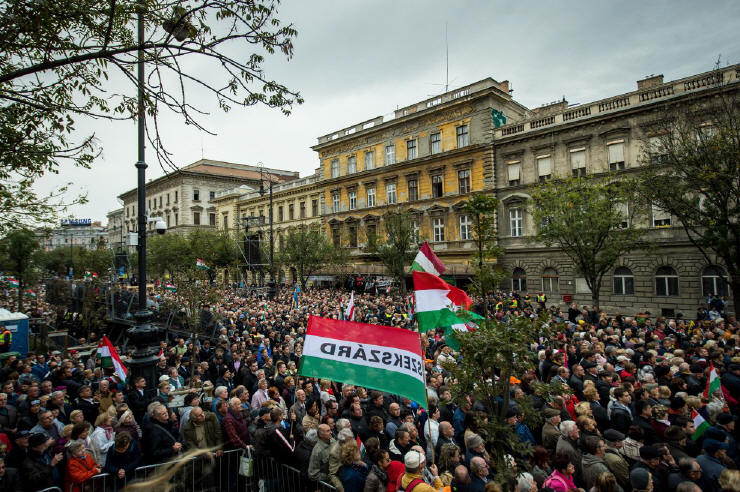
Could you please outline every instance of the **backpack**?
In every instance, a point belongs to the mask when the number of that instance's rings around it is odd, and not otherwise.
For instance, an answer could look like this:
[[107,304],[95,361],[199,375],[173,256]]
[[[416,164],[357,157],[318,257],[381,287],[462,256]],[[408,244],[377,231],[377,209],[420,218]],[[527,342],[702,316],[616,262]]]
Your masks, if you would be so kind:
[[566,482],[560,477],[558,477],[553,475],[549,475],[543,484],[543,488],[547,487],[548,488],[554,489],[554,487],[552,487],[553,482],[557,482],[561,484],[563,489],[567,490],[568,486]]
[[415,487],[420,484],[424,483],[423,479],[417,478],[411,481],[406,488],[403,488],[401,484],[402,480],[403,474],[398,477],[397,486],[397,492],[412,492]]

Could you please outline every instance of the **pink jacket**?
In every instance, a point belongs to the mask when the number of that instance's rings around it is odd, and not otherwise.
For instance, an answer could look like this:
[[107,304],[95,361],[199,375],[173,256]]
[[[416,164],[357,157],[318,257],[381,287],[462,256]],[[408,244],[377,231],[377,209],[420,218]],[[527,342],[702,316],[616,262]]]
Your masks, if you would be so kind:
[[559,470],[554,470],[550,476],[546,479],[543,485],[544,486],[552,488],[556,492],[567,492],[572,489],[576,488],[572,475],[563,475]]

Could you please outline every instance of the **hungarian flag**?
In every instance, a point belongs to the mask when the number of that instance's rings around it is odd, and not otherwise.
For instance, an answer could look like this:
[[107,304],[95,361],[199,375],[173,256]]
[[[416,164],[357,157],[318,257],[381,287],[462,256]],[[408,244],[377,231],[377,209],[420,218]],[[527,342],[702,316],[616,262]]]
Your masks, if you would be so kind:
[[365,458],[366,453],[366,449],[364,444],[360,438],[361,437],[357,436],[356,439],[361,458]]
[[713,393],[721,388],[721,381],[716,370],[710,361],[710,371],[709,376],[706,387],[704,393],[704,397],[708,399]]
[[446,270],[445,266],[434,253],[426,241],[425,241],[414,260],[410,268],[410,272],[417,271],[421,271],[433,274],[437,276],[441,275]]
[[113,367],[116,375],[121,381],[125,383],[127,376],[127,371],[114,347],[106,336],[104,336],[97,349],[97,356],[101,358],[101,363],[102,367]]
[[411,273],[414,280],[416,317],[419,329],[421,333],[440,327],[452,326],[458,320],[454,312],[461,308],[468,309],[472,302],[463,290],[448,284],[438,277],[430,273],[415,271]]
[[172,292],[176,292],[177,289],[176,288],[173,284],[168,282],[168,283],[165,284],[165,289]]
[[344,314],[344,318],[345,320],[354,321],[355,317],[354,308],[354,291],[352,291],[350,299]]
[[692,409],[692,414],[691,416],[694,424],[695,430],[694,434],[690,438],[695,441],[699,439],[710,426],[701,415],[694,409]]
[[18,280],[12,277],[8,279],[8,283],[10,288],[19,288],[20,286],[20,284]]
[[24,296],[27,298],[34,299],[37,297],[36,293],[34,292],[30,289],[26,289],[24,292]]
[[408,398],[424,407],[426,401],[424,378],[424,366],[418,334],[412,331],[387,326],[336,320],[310,316],[300,363],[299,374],[303,376],[336,381],[370,388]]
[[[457,332],[466,332],[475,331],[477,327],[476,321],[484,319],[483,317],[471,311],[461,310],[454,314],[456,319],[450,326],[446,326],[445,335],[445,343],[454,350],[459,350],[459,341],[457,337]],[[442,319],[446,321],[452,321],[452,320],[445,318]]]
[[196,268],[198,268],[204,270],[210,270],[210,266],[209,268],[207,265],[202,259],[198,258],[196,260]]

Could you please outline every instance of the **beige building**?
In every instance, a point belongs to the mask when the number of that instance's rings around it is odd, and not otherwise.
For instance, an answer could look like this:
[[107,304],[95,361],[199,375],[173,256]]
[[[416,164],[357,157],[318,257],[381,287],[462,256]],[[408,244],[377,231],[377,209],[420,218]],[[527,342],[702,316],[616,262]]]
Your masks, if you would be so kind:
[[[258,189],[264,174],[269,173],[277,183],[289,182],[299,177],[298,172],[262,168],[257,166],[202,159],[159,178],[149,181],[146,185],[146,199],[150,217],[162,217],[166,223],[169,231],[180,233],[196,227],[216,228],[220,220],[229,220],[228,216],[218,217],[215,201],[216,193],[243,185]],[[125,233],[137,232],[137,189],[135,188],[118,196],[123,204],[123,221]],[[149,230],[153,231],[153,224],[149,223]]]
[[120,251],[126,246],[127,236],[125,230],[123,207],[107,213],[107,223],[106,227],[107,237],[107,243],[108,247],[116,252]]
[[[629,175],[639,167],[655,134],[650,133],[647,123],[661,120],[674,105],[711,97],[716,94],[718,82],[737,84],[740,79],[740,64],[715,71],[664,83],[662,74],[638,81],[635,91],[588,103],[571,106],[562,101],[531,111],[526,119],[494,129],[495,178],[491,184],[501,204],[498,225],[499,244],[507,251],[500,261],[512,275],[504,284],[504,288],[533,293],[543,289],[552,302],[571,298],[580,305],[591,304],[591,294],[584,280],[575,272],[572,262],[556,249],[529,241],[536,228],[527,210],[528,189],[538,182],[557,177],[615,172]],[[727,287],[718,278],[725,270],[719,259],[713,258],[708,262],[690,242],[677,221],[663,210],[654,209],[637,211],[644,219],[635,226],[648,228],[647,238],[655,247],[651,249],[634,251],[624,256],[610,274],[604,278],[600,293],[601,306],[611,312],[633,313],[640,311],[669,315],[681,312],[690,318],[707,293],[728,295]]]
[[[247,271],[255,271],[259,263],[264,264],[269,263],[269,250],[270,232],[269,228],[270,194],[269,190],[270,180],[273,180],[272,198],[274,251],[279,251],[289,228],[301,225],[320,224],[323,205],[323,189],[319,173],[280,184],[276,176],[264,174],[265,180],[261,189],[259,185],[252,189],[244,186],[218,192],[212,202],[216,206],[219,228],[230,231],[237,241]],[[296,280],[294,273],[287,271],[275,271],[278,279]],[[248,282],[261,282],[254,276],[250,275]],[[263,250],[259,258],[255,253],[255,249]]]

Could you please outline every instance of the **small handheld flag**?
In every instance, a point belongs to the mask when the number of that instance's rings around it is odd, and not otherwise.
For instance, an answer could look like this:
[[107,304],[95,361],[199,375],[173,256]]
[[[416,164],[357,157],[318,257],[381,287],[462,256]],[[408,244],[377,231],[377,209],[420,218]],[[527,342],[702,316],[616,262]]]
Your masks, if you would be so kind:
[[97,356],[101,358],[101,363],[102,367],[113,367],[116,375],[121,382],[125,383],[127,376],[127,370],[123,364],[115,348],[106,336],[104,336],[97,349]]
[[210,268],[202,259],[198,258],[196,260],[196,268],[198,268],[204,270],[210,270]]

